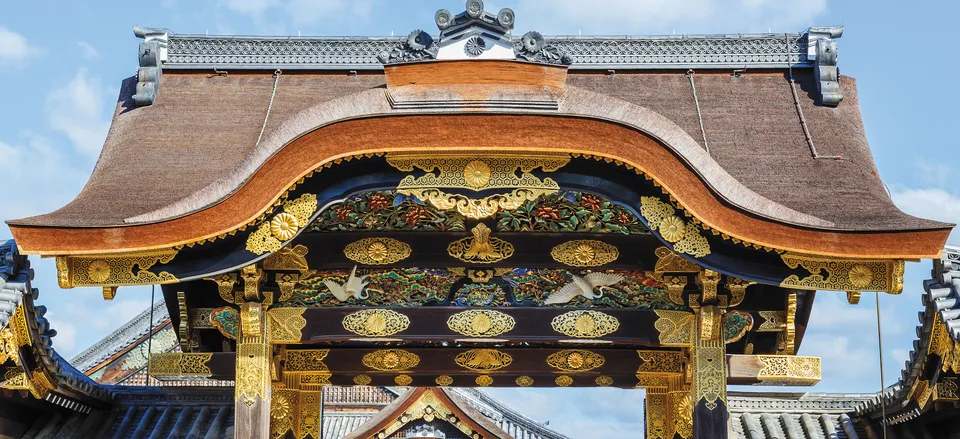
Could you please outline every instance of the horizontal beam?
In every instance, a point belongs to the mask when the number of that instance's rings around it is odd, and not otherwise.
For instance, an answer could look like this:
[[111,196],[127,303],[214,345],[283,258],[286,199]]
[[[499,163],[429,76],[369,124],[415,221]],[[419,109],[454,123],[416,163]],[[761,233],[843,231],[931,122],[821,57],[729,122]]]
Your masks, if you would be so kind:
[[735,385],[799,386],[811,386],[821,381],[821,362],[819,357],[815,357],[780,355],[726,355],[728,384]]

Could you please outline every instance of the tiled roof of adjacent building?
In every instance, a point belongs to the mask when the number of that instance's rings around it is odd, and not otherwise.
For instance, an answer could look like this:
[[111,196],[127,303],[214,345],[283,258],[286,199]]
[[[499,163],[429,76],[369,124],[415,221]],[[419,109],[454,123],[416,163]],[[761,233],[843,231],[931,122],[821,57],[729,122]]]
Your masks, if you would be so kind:
[[732,437],[743,439],[808,439],[833,438],[866,439],[862,432],[858,433],[850,415],[859,404],[872,398],[873,394],[785,393],[757,392],[728,392],[728,403],[733,431]]

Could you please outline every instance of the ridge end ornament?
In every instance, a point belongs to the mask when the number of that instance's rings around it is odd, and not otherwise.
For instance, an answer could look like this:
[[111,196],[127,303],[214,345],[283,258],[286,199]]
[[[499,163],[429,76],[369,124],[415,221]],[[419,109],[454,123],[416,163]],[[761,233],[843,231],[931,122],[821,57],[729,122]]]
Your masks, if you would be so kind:
[[557,332],[575,338],[598,338],[615,332],[619,329],[620,325],[619,321],[614,317],[598,311],[586,310],[577,310],[568,312],[554,317],[551,322],[551,327]]
[[491,231],[484,223],[480,223],[471,230],[472,236],[455,241],[448,245],[448,254],[453,257],[465,262],[485,264],[493,263],[501,261],[511,257],[514,253],[514,246],[508,242],[495,237],[490,237]]
[[604,265],[616,261],[619,256],[619,252],[616,246],[597,240],[573,240],[555,246],[551,251],[551,257],[556,261],[570,266],[579,267],[594,267]]
[[499,336],[512,330],[515,326],[515,319],[511,316],[502,312],[493,310],[469,310],[456,313],[450,316],[447,321],[448,328],[453,331],[466,336],[483,338]]
[[412,253],[411,248],[408,244],[393,238],[385,237],[378,237],[376,238],[367,238],[356,241],[347,245],[344,249],[344,253],[347,258],[358,263],[368,265],[384,265],[396,263],[409,257]]

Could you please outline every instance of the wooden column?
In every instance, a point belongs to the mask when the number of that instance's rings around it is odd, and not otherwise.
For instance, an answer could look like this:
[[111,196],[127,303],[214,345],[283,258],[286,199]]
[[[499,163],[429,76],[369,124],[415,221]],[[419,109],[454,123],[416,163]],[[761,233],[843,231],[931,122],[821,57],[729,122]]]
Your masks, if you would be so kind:
[[692,416],[691,393],[690,386],[686,384],[683,375],[675,375],[668,378],[667,399],[667,406],[669,414],[668,437],[675,439],[681,438],[688,439],[692,438]]
[[697,315],[698,326],[694,332],[692,371],[693,379],[693,438],[698,439],[726,439],[728,435],[727,423],[728,415],[726,404],[726,379],[725,346],[721,332],[722,310],[714,305],[707,305],[700,308]]
[[668,404],[668,388],[665,386],[647,386],[645,389],[645,427],[646,439],[672,439],[668,434],[669,415]]
[[238,344],[236,356],[235,419],[235,439],[270,439],[270,420],[271,378],[270,373],[271,347],[269,343],[269,324],[263,304],[256,302],[246,302],[241,307],[241,340]]

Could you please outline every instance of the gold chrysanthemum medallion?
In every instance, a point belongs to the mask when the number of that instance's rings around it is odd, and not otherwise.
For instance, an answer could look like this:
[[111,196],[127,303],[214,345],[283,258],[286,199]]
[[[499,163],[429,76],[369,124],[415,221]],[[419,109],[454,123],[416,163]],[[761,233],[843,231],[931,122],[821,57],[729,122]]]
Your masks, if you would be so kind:
[[293,237],[299,229],[299,223],[296,217],[292,214],[285,212],[281,212],[274,217],[270,224],[271,233],[279,240],[284,241]]
[[480,188],[486,185],[490,181],[491,175],[491,169],[485,162],[478,160],[474,160],[468,163],[467,163],[463,171],[464,179],[467,185],[473,188]]
[[663,218],[660,224],[658,230],[661,236],[667,241],[673,243],[681,241],[684,237],[686,233],[686,224],[682,219],[674,215]]

